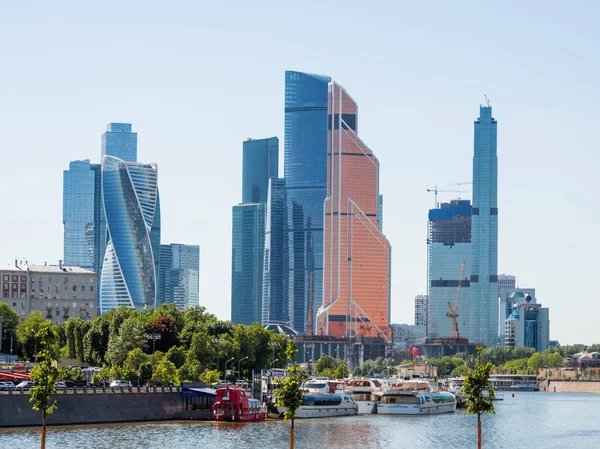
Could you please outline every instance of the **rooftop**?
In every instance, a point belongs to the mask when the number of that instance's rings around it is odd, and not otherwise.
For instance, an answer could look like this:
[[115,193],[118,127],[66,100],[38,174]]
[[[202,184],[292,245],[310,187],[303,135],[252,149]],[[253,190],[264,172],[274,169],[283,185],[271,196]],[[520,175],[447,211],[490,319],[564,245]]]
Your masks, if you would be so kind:
[[0,264],[0,271],[30,272],[53,273],[59,274],[62,273],[87,274],[95,274],[94,272],[80,267],[74,266],[62,266],[62,268],[57,265],[41,265],[11,264]]

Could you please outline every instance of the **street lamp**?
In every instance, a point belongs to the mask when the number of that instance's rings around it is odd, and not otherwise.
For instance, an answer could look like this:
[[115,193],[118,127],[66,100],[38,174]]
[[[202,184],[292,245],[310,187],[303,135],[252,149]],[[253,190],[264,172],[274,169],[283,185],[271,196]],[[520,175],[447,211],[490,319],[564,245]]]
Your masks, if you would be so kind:
[[220,344],[222,341],[223,340],[219,337],[215,337],[217,338],[213,338],[212,341],[213,343],[217,344],[217,351],[216,366],[217,372],[219,369],[219,360]]
[[271,371],[273,368],[273,366],[275,362],[279,361],[279,359],[274,359],[270,366]]
[[155,345],[156,341],[161,339],[162,338],[160,333],[150,333],[152,334],[147,334],[146,337],[148,340],[152,340],[153,348],[152,356],[153,362],[153,366],[155,362],[154,354],[155,352]]
[[227,365],[229,362],[234,360],[234,357],[233,357],[229,359],[225,362],[225,382],[227,382]]
[[241,372],[240,365],[242,361],[247,359],[250,357],[248,356],[247,356],[243,358],[238,361],[238,380],[241,376]]
[[34,361],[36,364],[37,360],[37,341],[36,332],[34,329],[30,329],[30,330],[34,336]]
[[[12,357],[13,351],[13,344],[14,330],[10,329],[6,329],[5,331],[4,329],[4,333],[11,332],[10,349],[10,353]],[[7,356],[7,360],[8,362],[8,358]]]
[[278,346],[279,348],[279,343],[275,342],[269,342],[269,346],[272,348],[273,352],[273,359],[275,359],[275,351]]

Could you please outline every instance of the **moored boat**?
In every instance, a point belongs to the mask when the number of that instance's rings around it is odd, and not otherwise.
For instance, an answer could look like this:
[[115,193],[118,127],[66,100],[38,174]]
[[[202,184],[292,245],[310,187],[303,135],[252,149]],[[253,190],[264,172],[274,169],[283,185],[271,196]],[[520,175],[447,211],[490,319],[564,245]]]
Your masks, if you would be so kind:
[[264,421],[267,414],[267,409],[258,400],[249,398],[242,388],[231,388],[227,386],[223,388],[216,389],[216,401],[212,407],[213,419],[220,421],[238,421],[242,422],[257,421]]
[[[358,406],[351,394],[340,393],[333,394],[320,393],[316,394],[303,394],[302,399],[302,405],[296,411],[295,418],[319,418],[345,416],[355,415],[358,414]],[[286,411],[285,407],[278,406],[277,409],[278,414],[269,413],[269,417],[274,418],[281,418]]]
[[378,379],[364,378],[357,378],[348,383],[348,388],[354,397],[355,402],[358,406],[358,414],[371,414],[376,413],[376,407],[377,403],[381,397],[382,383]]
[[384,414],[417,415],[446,413],[455,411],[457,403],[456,398],[452,393],[446,392],[430,392],[429,383],[424,381],[407,381],[405,382],[398,382],[383,392],[381,400],[377,405],[377,414]]

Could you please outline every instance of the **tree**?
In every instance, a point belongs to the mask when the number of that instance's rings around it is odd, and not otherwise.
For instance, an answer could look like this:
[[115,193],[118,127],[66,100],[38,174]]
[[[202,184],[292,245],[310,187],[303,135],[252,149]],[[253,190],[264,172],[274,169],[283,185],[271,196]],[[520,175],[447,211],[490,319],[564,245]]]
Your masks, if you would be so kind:
[[334,358],[328,355],[322,355],[318,361],[314,364],[314,369],[317,375],[321,375],[326,376],[323,372],[325,369],[329,369],[327,377],[330,377],[332,372],[336,367],[336,363]]
[[146,341],[146,334],[144,331],[143,325],[135,316],[131,316],[123,321],[119,329],[111,332],[105,357],[111,365],[122,365],[130,351],[135,348],[139,348],[144,346]]
[[546,366],[546,358],[541,354],[536,352],[529,358],[527,363],[529,370],[530,370],[536,374],[538,373],[540,368]]
[[[178,371],[178,377],[181,382],[196,382],[200,380],[202,373],[202,365],[196,359],[191,361],[187,361]],[[219,374],[217,372],[217,381],[219,380],[218,378]]]
[[139,365],[138,374],[138,378],[139,376],[140,383],[144,384],[148,382],[152,379],[153,370],[151,362],[145,362]]
[[95,386],[99,386],[102,382],[105,382],[109,380],[110,376],[110,372],[108,368],[106,367],[102,367],[101,369],[92,376],[92,382]]
[[37,337],[35,336],[45,321],[41,312],[37,311],[32,311],[17,327],[16,334],[22,356],[28,360],[33,360],[35,357],[35,350],[37,343]]
[[136,372],[139,370],[141,364],[151,361],[151,356],[145,353],[139,348],[135,348],[128,352],[126,359],[123,364],[124,369],[129,370]]
[[286,358],[293,361],[293,365],[287,369],[288,376],[282,379],[276,390],[275,396],[277,399],[277,404],[286,408],[284,415],[285,420],[291,419],[290,436],[290,449],[294,449],[294,419],[296,411],[302,404],[302,393],[300,389],[301,385],[307,378],[306,372],[300,368],[295,360],[295,355],[297,352],[297,348],[294,342],[289,340],[286,350]]
[[451,375],[453,377],[459,377],[467,375],[470,371],[466,364],[462,364],[457,366],[452,370]]
[[162,337],[158,340],[156,340],[154,344],[157,349],[165,352],[177,343],[176,338],[175,320],[167,315],[163,315],[156,318],[149,323],[149,333],[158,334]]
[[182,367],[186,360],[186,352],[184,348],[176,346],[172,346],[167,352],[166,355],[167,360],[171,361],[178,369]]
[[85,376],[80,368],[73,368],[63,367],[60,371],[60,380],[64,381],[85,382]]
[[342,361],[342,363],[338,364],[338,365],[333,372],[333,377],[337,379],[343,379],[347,377],[349,373],[346,363]]
[[2,338],[2,345],[1,345],[5,352],[12,347],[15,348],[11,344],[11,339],[14,346],[15,340],[15,333],[17,326],[19,315],[14,311],[5,303],[0,303],[0,319],[2,322],[2,335],[0,335],[0,338]]
[[[477,415],[478,429],[478,448],[481,449],[482,445],[481,422],[481,415],[484,413],[496,413],[492,402],[495,396],[494,387],[489,387],[489,378],[494,365],[489,362],[484,365],[481,364],[481,355],[483,350],[482,346],[478,346],[477,349],[479,356],[479,362],[473,371],[466,376],[463,386],[463,391],[467,396],[466,400],[468,407],[465,413]],[[487,394],[483,393],[487,390]]]
[[163,360],[157,365],[152,377],[153,382],[159,385],[178,385],[180,384],[179,380],[177,376],[177,369],[173,363],[165,359]]
[[38,330],[35,335],[38,340],[40,350],[37,355],[37,360],[35,365],[31,372],[30,378],[35,384],[31,389],[31,395],[30,402],[33,404],[32,409],[42,412],[42,426],[41,449],[45,449],[46,445],[46,422],[47,416],[53,413],[56,408],[55,389],[55,384],[58,379],[58,370],[52,365],[53,359],[53,347],[56,343],[56,334],[49,321],[45,321],[40,325]]
[[208,385],[215,384],[213,383],[219,382],[221,373],[219,371],[206,369],[200,376],[199,379],[202,383],[203,382]]

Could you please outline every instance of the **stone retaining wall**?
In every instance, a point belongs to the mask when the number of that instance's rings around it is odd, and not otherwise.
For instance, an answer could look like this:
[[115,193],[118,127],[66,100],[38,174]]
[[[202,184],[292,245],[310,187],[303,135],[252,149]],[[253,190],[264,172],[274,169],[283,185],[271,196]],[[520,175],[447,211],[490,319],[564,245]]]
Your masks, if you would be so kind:
[[[600,381],[550,381],[548,387],[543,391],[552,392],[561,392],[584,393],[600,393]],[[539,389],[542,391],[542,387]]]

